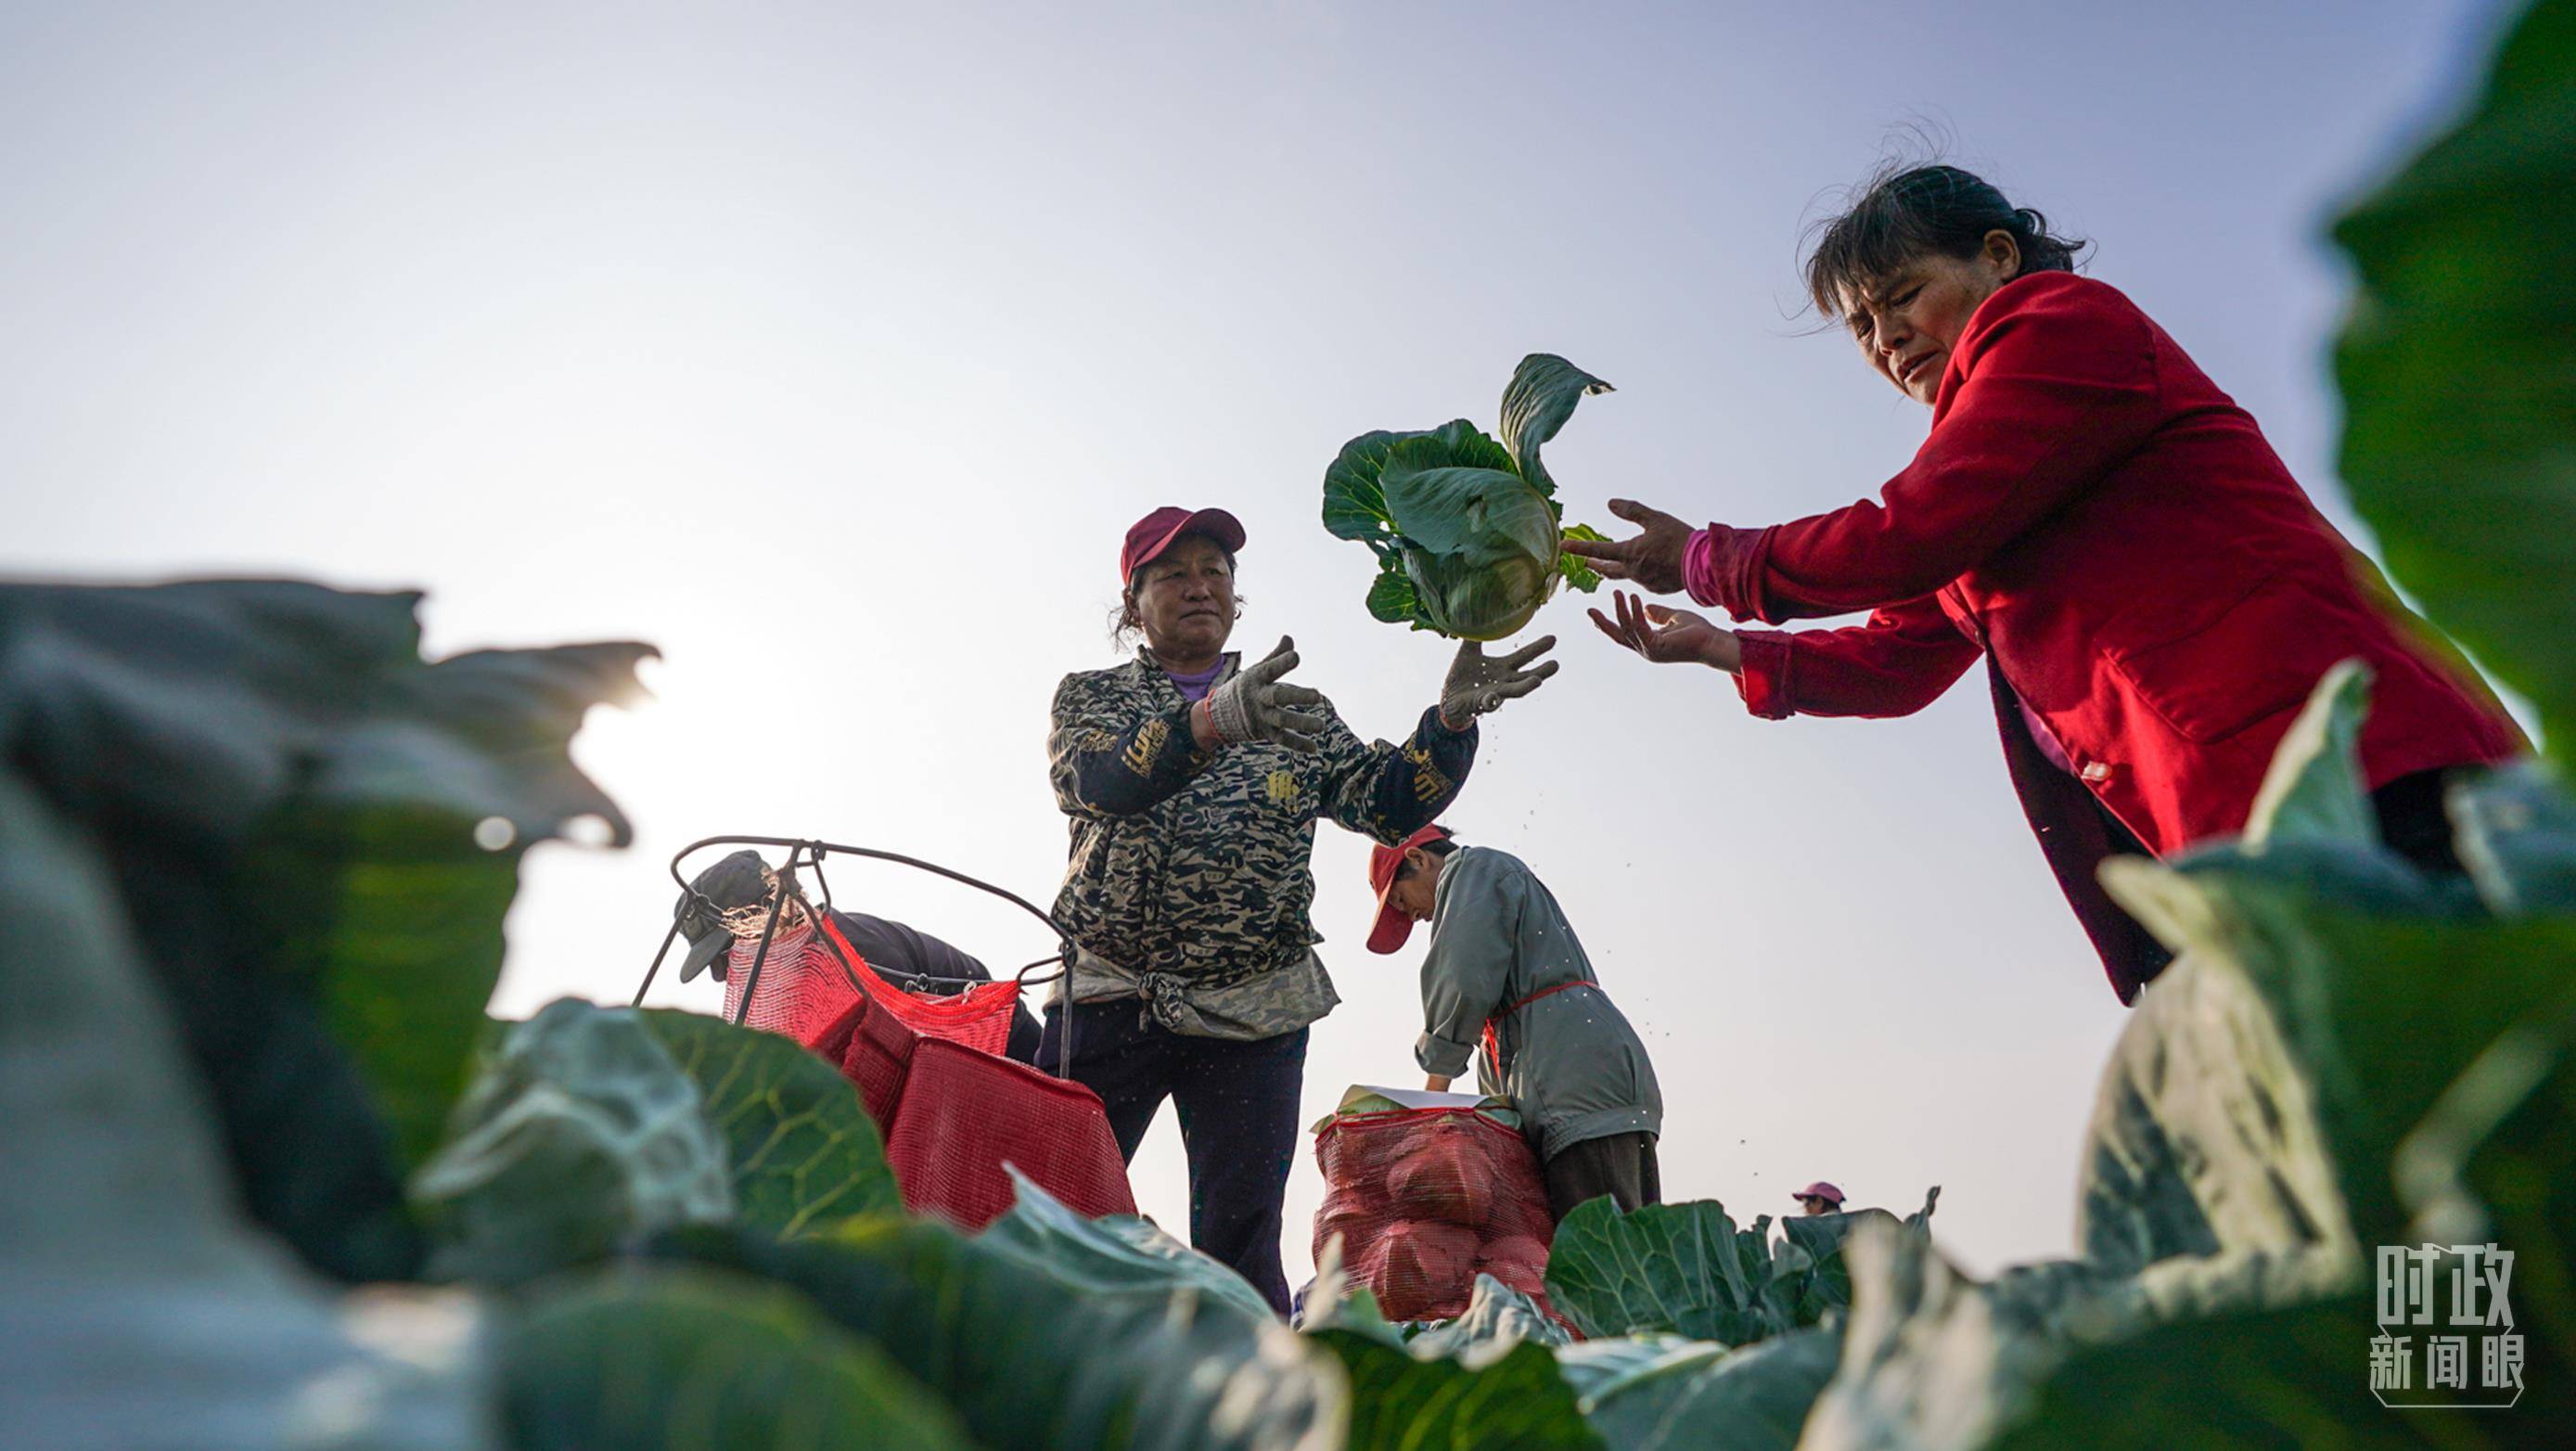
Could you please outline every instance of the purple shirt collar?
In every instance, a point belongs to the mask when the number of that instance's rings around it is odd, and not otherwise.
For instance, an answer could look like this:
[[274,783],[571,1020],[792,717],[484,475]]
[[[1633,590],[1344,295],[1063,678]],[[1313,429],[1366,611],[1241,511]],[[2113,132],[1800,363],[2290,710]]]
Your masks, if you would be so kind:
[[1202,672],[1188,674],[1166,671],[1167,676],[1187,701],[1194,704],[1204,699],[1226,667],[1226,661],[1221,657],[1216,663]]

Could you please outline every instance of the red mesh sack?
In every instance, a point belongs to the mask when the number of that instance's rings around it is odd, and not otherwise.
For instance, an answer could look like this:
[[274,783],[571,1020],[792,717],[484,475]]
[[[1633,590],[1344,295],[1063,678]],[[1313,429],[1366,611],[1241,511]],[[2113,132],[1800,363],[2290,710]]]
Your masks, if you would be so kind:
[[1086,1217],[1136,1211],[1124,1164],[1101,1102],[1091,1090],[998,1055],[925,1034],[885,1009],[885,999],[860,999],[812,1045],[856,1084],[867,1112],[879,1129],[909,1212],[939,1215],[969,1230],[980,1229],[1011,1206],[1016,1194],[1005,1164],[1015,1167],[1052,1195]]
[[1339,1116],[1318,1132],[1316,1153],[1328,1189],[1315,1221],[1314,1250],[1319,1257],[1333,1234],[1343,1235],[1343,1267],[1354,1283],[1370,1288],[1389,1319],[1443,1319],[1463,1314],[1480,1271],[1534,1298],[1545,1309],[1544,1272],[1554,1226],[1537,1158],[1520,1133],[1470,1109],[1418,1109]]
[[853,971],[865,979],[872,995],[895,1016],[928,1037],[947,1040],[994,1055],[1004,1055],[1022,987],[1016,979],[977,984],[954,996],[926,996],[906,991],[875,973],[827,915],[821,918],[822,929],[845,956]]
[[809,1045],[814,1052],[836,1065],[859,1089],[864,1107],[883,1135],[891,1125],[913,1052],[924,1037],[888,1012],[871,1011],[872,1003],[864,998],[854,1001],[838,1019]]
[[[828,916],[818,916],[828,943],[802,928],[773,942],[761,965],[759,986],[744,1021],[750,1027],[783,1034],[812,1048],[864,994],[850,981],[853,973],[862,979],[868,992],[894,1016],[926,1036],[944,1039],[998,1055],[1004,1052],[1021,990],[1016,979],[978,984],[954,996],[926,996],[908,991],[875,973]],[[738,942],[731,948],[725,1011],[728,1021],[734,1019],[750,981],[750,965],[758,950],[756,942]]]
[[1012,1206],[1016,1190],[1004,1166],[1012,1166],[1085,1218],[1137,1212],[1122,1156],[1100,1100],[1091,1090],[1017,1062],[936,1039],[923,1039],[913,1054],[886,1147],[909,1210],[917,1214],[936,1213],[969,1230],[980,1229]]
[[[837,1020],[860,996],[829,949],[807,933],[772,941],[764,956],[755,942],[737,940],[729,950],[724,1017],[758,1030],[782,1034],[810,1047],[820,1033]],[[742,1011],[744,994],[752,989],[752,962],[759,956],[758,980],[747,1014]]]

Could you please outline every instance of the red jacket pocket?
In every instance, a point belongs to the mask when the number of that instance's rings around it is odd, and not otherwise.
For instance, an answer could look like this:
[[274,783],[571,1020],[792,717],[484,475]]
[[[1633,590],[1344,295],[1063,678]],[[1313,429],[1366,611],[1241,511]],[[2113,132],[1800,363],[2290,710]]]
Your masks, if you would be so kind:
[[2289,577],[2275,576],[2262,581],[2204,625],[2173,639],[2112,654],[2109,664],[2136,697],[2184,739],[2203,744],[2219,742],[2304,701],[2335,661],[2360,651],[2361,643],[2331,604]]

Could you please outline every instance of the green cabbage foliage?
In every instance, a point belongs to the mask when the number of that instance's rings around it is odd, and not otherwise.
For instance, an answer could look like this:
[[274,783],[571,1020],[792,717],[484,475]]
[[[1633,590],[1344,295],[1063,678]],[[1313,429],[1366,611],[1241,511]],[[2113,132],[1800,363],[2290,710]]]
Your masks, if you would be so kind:
[[1588,1423],[1617,1451],[1792,1451],[1814,1401],[1836,1372],[1841,1336],[1826,1328],[1806,1328],[1740,1348],[1678,1337],[1650,1335],[1580,1343],[1557,1351],[1560,1369]]
[[2576,854],[2569,799],[2545,767],[2525,765],[2455,785],[2450,805],[2469,881],[2427,879],[2381,843],[2357,757],[2369,679],[2352,664],[2328,674],[2276,757],[2246,834],[2163,864],[2132,860],[2106,866],[2105,886],[2180,955],[2142,997],[2101,1087],[2082,1190],[2086,1261],[2018,1267],[1984,1283],[1961,1274],[1925,1242],[1856,1235],[1853,1308],[1841,1367],[1804,1431],[1808,1447],[2133,1445],[2191,1444],[2417,1444],[2405,1420],[2350,1421],[2379,1413],[2353,1363],[2374,1332],[2362,1257],[2366,1245],[2496,1243],[2518,1252],[2513,1301],[2529,1341],[2525,1399],[2495,1425],[2508,1443],[2564,1418],[2576,1367],[2576,1134],[2576,904],[2564,867]]
[[[1999,1451],[2039,1451],[2073,1445],[2144,1450],[2175,1445],[2178,1426],[2188,1425],[2190,1444],[2213,1447],[2328,1445],[2350,1448],[2423,1448],[2427,1418],[2447,1432],[2463,1413],[2388,1412],[2354,1389],[2355,1347],[2367,1347],[2376,1329],[2366,1295],[2310,1301],[2273,1309],[2239,1307],[2208,1318],[2177,1321],[2108,1345],[2079,1349],[2032,1393],[2028,1415],[1990,1444]],[[2479,1427],[2497,1438],[2446,1443],[2464,1445],[2543,1444],[2537,1418],[2517,1408],[2502,1421]]]
[[1531,1451],[1603,1451],[1605,1442],[1588,1423],[1548,1348],[1517,1338],[1491,1344],[1482,1358],[1451,1358],[1421,1351],[1422,1338],[1405,1347],[1391,1346],[1355,1330],[1325,1327],[1309,1335],[1340,1360],[1351,1385],[1352,1415],[1345,1445],[1351,1451],[1405,1451],[1425,1445]]
[[568,742],[592,704],[635,697],[643,644],[603,643],[422,658],[417,594],[344,592],[293,580],[210,580],[141,587],[0,582],[0,752],[52,808],[100,842],[131,914],[136,943],[218,1116],[235,1186],[254,1218],[278,1232],[310,1267],[344,1281],[399,1280],[418,1274],[423,1246],[403,1207],[402,1177],[434,1148],[463,1084],[503,956],[502,926],[525,850],[590,819],[621,844],[630,832],[616,805],[571,762]]
[[1236,1271],[1181,1243],[1143,1216],[1111,1215],[1087,1221],[1014,1168],[1009,1169],[1017,1191],[1013,1209],[985,1228],[980,1241],[988,1248],[1011,1253],[1091,1295],[1107,1296],[1130,1293],[1163,1298],[1185,1291],[1227,1307],[1251,1321],[1265,1323],[1274,1318],[1269,1302]]
[[1384,1320],[1367,1288],[1351,1286],[1341,1264],[1341,1240],[1337,1234],[1327,1244],[1305,1298],[1304,1337],[1339,1361],[1352,1386],[1352,1414],[1346,1445],[1354,1451],[1407,1451],[1421,1446],[1508,1447],[1523,1451],[1599,1451],[1605,1445],[1578,1403],[1576,1387],[1551,1355],[1569,1336],[1530,1299],[1487,1275],[1478,1275],[1467,1311],[1455,1320],[1395,1325]]
[[1330,1356],[1291,1331],[1251,1296],[1210,1292],[1211,1275],[1226,1272],[1176,1244],[1144,1245],[1136,1223],[1094,1231],[1024,1180],[1018,1205],[979,1237],[965,1237],[943,1223],[886,1218],[847,1221],[819,1234],[784,1240],[741,1226],[674,1231],[649,1247],[653,1256],[784,1284],[945,1400],[984,1451],[1337,1451],[1352,1413],[1346,1377]]
[[[1547,1270],[1548,1299],[1587,1337],[1663,1334],[1738,1346],[1812,1325],[1849,1303],[1851,1286],[1843,1249],[1855,1226],[1873,1222],[1899,1227],[1896,1217],[1879,1208],[1781,1221],[1777,1240],[1768,1215],[1741,1229],[1715,1199],[1644,1207],[1624,1214],[1605,1197],[1576,1207],[1557,1227]],[[1901,1222],[1903,1229],[1924,1236],[1940,1192],[1935,1186],[1921,1209]]]
[[448,1451],[482,1446],[484,1385],[469,1353],[481,1317],[455,1292],[373,1290],[363,1303],[331,1293],[243,1215],[216,1109],[185,1052],[179,1026],[148,971],[106,853],[92,835],[41,799],[16,770],[0,765],[0,1026],[0,1133],[9,1186],[0,1196],[0,1343],[9,1347],[9,1372],[0,1381],[0,1441],[20,1447],[189,1447],[217,1451]]
[[2138,1004],[2101,1080],[2080,1170],[2077,1237],[2089,1260],[2134,1269],[2178,1256],[2212,1255],[2239,1248],[2351,1244],[2353,1235],[2315,1112],[2314,1093],[2296,1065],[2277,1019],[2249,981],[2200,954],[2187,954],[2169,966]]
[[441,1277],[471,1277],[507,1283],[605,1256],[623,1239],[681,1224],[727,1220],[736,1208],[724,1149],[699,1090],[633,1009],[605,1009],[564,998],[513,1029],[459,1107],[451,1139],[415,1176],[411,1192],[438,1241],[430,1266]]
[[972,1451],[973,1443],[953,1412],[880,1352],[834,1325],[801,1295],[769,1282],[691,1268],[648,1267],[614,1269],[560,1289],[512,1317],[504,1337],[503,1412],[514,1451],[578,1451],[614,1447],[638,1451],[683,1451],[721,1447],[794,1447],[817,1451]]
[[703,1094],[706,1115],[725,1140],[739,1220],[784,1236],[817,1232],[845,1218],[902,1212],[900,1192],[875,1125],[867,1116],[853,1084],[827,1062],[791,1039],[734,1025],[716,1017],[686,1011],[643,1009],[641,1020]]
[[1503,396],[1500,442],[1462,418],[1428,431],[1366,433],[1346,443],[1324,475],[1323,520],[1332,535],[1366,543],[1381,563],[1366,600],[1373,617],[1461,639],[1496,641],[1521,630],[1561,583],[1586,591],[1598,586],[1599,576],[1561,550],[1564,537],[1600,539],[1588,526],[1561,527],[1562,508],[1540,454],[1585,396],[1611,391],[1611,385],[1552,354],[1531,354],[1519,364]]
[[2554,758],[2576,768],[2576,588],[2570,588],[2570,542],[2576,539],[2576,371],[2565,363],[2576,328],[2576,290],[2565,282],[2576,255],[2576,5],[2550,0],[2527,8],[2503,43],[2482,89],[2456,124],[2334,226],[2334,239],[2351,260],[2360,281],[2333,359],[2346,408],[2339,461],[2355,510],[2377,531],[2392,573],[2464,644],[2538,708]]
[[1534,1299],[1481,1272],[1475,1276],[1467,1309],[1454,1320],[1432,1323],[1406,1343],[1417,1354],[1459,1358],[1473,1363],[1480,1347],[1507,1338],[1525,1340],[1547,1347],[1562,1347],[1572,1339],[1569,1331],[1540,1308]]

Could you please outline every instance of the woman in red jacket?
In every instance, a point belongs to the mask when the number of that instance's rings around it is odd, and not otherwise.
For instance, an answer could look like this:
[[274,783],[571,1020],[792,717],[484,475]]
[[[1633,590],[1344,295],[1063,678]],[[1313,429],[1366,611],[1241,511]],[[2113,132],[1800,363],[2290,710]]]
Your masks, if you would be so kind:
[[2254,424],[2157,325],[2116,289],[2071,271],[2076,248],[1973,174],[1933,165],[1886,176],[1822,231],[1805,270],[1814,305],[1846,325],[1872,368],[1933,412],[1928,440],[1874,500],[1766,528],[1701,528],[1627,500],[1610,507],[1644,532],[1623,542],[1567,544],[1607,574],[1765,624],[1869,610],[1860,626],[1790,632],[1722,629],[1701,616],[1620,596],[1599,627],[1650,661],[1698,661],[1733,673],[1754,714],[1894,717],[1924,708],[1984,654],[2014,783],[2045,852],[2125,1003],[2164,965],[2165,953],[2101,893],[2093,869],[2114,851],[2168,856],[2195,842],[2240,831],[2272,753],[2314,685],[2336,661],[2359,656],[2377,680],[2360,754],[2390,846],[2429,868],[2452,869],[2440,773],[2521,751],[2521,734],[2474,676],[2431,653],[2374,569],[2319,515]]

